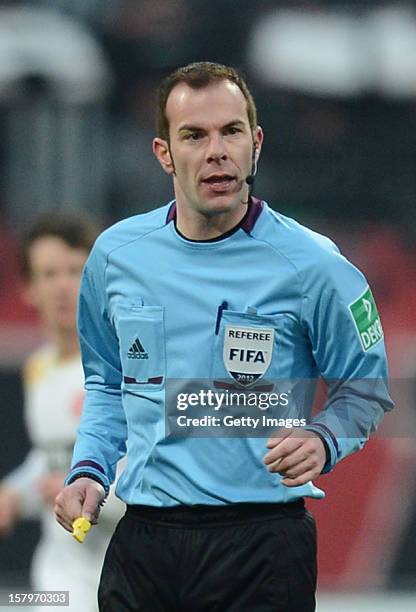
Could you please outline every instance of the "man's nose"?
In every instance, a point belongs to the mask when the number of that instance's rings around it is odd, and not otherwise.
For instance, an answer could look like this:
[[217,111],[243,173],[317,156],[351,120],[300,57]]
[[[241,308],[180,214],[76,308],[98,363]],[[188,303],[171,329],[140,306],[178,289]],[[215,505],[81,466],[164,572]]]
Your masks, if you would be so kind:
[[227,153],[223,139],[220,135],[215,135],[210,138],[207,151],[207,162],[217,162],[224,161],[228,158]]

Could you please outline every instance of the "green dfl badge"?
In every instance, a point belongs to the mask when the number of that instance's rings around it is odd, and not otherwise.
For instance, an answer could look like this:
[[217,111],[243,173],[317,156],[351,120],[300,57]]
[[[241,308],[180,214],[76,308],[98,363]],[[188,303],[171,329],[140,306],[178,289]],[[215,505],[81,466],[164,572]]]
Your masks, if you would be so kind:
[[377,309],[373,296],[369,286],[359,298],[349,305],[350,311],[360,338],[361,344],[364,351],[367,351],[380,341],[384,336],[379,315]]

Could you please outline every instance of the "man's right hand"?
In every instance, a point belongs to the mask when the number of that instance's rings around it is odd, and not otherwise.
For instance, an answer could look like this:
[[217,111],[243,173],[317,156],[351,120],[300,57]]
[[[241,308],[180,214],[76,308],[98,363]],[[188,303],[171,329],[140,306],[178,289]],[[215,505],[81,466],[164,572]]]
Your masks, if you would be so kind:
[[54,510],[56,519],[67,531],[72,532],[72,524],[75,519],[81,517],[85,517],[93,524],[97,523],[100,510],[100,506],[104,499],[105,493],[103,486],[97,482],[87,477],[81,477],[65,487],[56,497]]

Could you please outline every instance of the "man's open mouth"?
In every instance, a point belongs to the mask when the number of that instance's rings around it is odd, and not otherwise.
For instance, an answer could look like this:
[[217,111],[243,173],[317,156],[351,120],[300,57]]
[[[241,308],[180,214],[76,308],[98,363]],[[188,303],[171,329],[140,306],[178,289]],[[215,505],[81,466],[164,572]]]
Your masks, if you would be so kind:
[[202,182],[213,185],[220,184],[226,184],[230,182],[235,180],[235,177],[231,175],[225,174],[215,174],[208,177],[202,181]]

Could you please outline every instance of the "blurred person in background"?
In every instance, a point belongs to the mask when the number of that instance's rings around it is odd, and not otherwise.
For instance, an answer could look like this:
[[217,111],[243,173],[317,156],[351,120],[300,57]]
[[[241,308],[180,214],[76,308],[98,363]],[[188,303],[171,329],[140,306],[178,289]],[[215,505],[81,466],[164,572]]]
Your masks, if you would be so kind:
[[24,297],[29,304],[36,309],[47,336],[47,343],[30,355],[24,367],[25,418],[32,447],[24,462],[0,482],[0,534],[8,534],[19,519],[41,517],[42,534],[32,562],[32,586],[39,590],[68,590],[71,612],[93,612],[97,609],[96,594],[104,553],[117,521],[122,516],[123,504],[112,495],[103,511],[100,524],[82,546],[58,527],[53,515],[54,499],[63,486],[64,478],[69,468],[76,431],[79,422],[84,394],[83,385],[83,374],[76,327],[76,312],[81,272],[97,234],[97,228],[91,220],[51,214],[37,220],[27,233],[22,243],[20,256],[24,281]]
[[[253,98],[244,80],[233,68],[208,62],[198,62],[178,69],[163,81],[159,91],[158,132],[152,148],[162,168],[173,180],[175,200],[149,213],[123,220],[100,235],[85,267],[80,293],[79,328],[87,391],[71,469],[54,507],[58,522],[69,532],[78,515],[95,522],[115,475],[114,467],[125,452],[128,438],[129,462],[117,485],[117,494],[129,505],[108,548],[99,588],[100,612],[195,610],[309,612],[315,611],[316,567],[316,532],[313,518],[305,508],[304,497],[320,499],[325,495],[312,481],[322,473],[330,472],[340,460],[361,448],[392,404],[386,385],[387,368],[382,331],[377,309],[366,279],[327,238],[278,213],[250,194],[263,141]],[[171,380],[180,380],[181,390],[193,381],[219,381],[222,389],[260,389],[258,382],[316,380],[320,374],[329,384],[326,408],[311,418],[312,399],[302,392],[301,409],[306,427],[287,427],[253,436],[234,428],[234,434],[201,437],[169,430],[180,394],[169,395]],[[247,355],[258,355],[260,366],[253,371]]]

